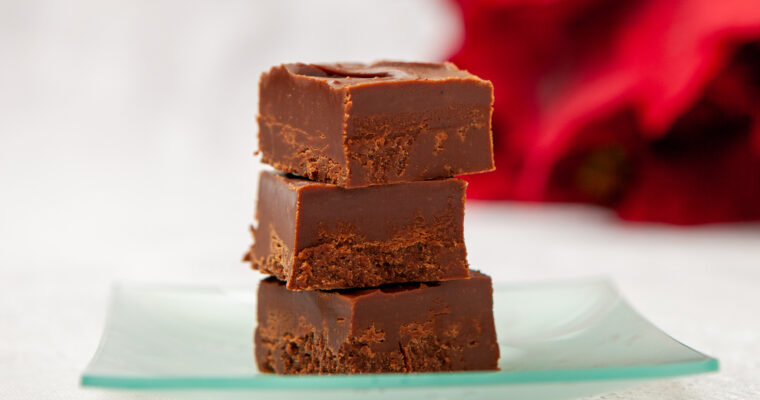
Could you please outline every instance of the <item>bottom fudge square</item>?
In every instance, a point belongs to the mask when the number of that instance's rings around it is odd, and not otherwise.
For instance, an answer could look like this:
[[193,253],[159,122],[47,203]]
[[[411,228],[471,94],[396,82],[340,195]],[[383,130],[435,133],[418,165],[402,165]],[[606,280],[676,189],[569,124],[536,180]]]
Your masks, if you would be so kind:
[[499,356],[492,311],[492,285],[489,277],[471,269],[470,278],[432,283],[413,283],[389,285],[377,288],[334,291],[293,291],[286,289],[285,284],[271,277],[261,281],[258,294],[258,323],[254,339],[256,360],[260,371],[282,374],[304,374],[461,371],[470,370],[496,370]]

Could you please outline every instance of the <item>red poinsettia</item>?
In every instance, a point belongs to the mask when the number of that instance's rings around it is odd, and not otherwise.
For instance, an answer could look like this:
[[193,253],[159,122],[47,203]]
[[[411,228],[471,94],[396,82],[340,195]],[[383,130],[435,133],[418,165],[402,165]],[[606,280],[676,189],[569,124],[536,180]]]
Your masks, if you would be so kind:
[[620,1],[584,0],[530,0],[516,1],[460,0],[465,29],[464,43],[451,61],[495,83],[494,142],[497,171],[469,177],[471,197],[480,198],[591,202],[612,207],[624,218],[685,224],[760,219],[760,5],[756,0]]

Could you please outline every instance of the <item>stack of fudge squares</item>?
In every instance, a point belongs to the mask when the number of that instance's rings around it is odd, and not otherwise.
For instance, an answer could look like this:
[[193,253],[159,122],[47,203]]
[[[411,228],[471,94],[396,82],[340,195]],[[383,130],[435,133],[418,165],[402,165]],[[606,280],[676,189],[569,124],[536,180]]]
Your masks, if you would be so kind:
[[379,62],[371,64],[291,64],[274,67],[260,77],[259,148],[263,161],[279,171],[261,173],[255,224],[252,228],[254,243],[245,258],[255,269],[272,276],[260,282],[254,343],[259,371],[285,374],[460,371],[497,369],[499,354],[493,319],[491,278],[468,267],[463,236],[463,223],[466,182],[453,176],[493,170],[491,122],[493,85],[449,63]]

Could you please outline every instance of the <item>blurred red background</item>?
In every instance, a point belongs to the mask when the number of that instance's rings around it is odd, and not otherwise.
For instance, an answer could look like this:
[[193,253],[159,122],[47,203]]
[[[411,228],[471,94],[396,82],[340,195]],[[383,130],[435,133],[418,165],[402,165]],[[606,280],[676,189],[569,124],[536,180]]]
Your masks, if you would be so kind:
[[760,4],[755,0],[704,0],[682,1],[629,0],[619,1],[594,0],[457,0],[465,26],[462,46],[450,59],[458,65],[495,83],[494,137],[497,171],[468,177],[471,198],[594,203],[613,208],[623,219],[692,224],[760,219]]

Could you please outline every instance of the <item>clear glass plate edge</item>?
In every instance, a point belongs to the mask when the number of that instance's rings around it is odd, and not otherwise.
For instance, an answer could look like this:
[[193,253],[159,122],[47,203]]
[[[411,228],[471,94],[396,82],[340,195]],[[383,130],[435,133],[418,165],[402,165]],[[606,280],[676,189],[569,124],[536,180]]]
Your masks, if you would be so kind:
[[262,390],[287,388],[288,390],[380,388],[403,387],[498,385],[528,383],[546,383],[634,379],[644,379],[667,378],[693,374],[714,372],[719,369],[718,359],[708,358],[700,361],[659,365],[593,369],[503,372],[465,372],[441,374],[432,373],[406,374],[330,375],[308,376],[271,376],[259,377],[255,376],[227,377],[134,377],[102,376],[84,373],[81,379],[82,386],[125,389],[258,389]]

